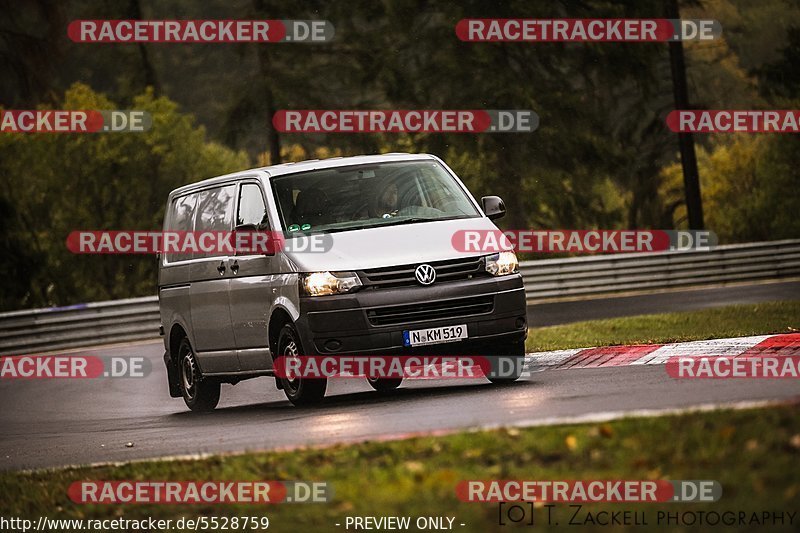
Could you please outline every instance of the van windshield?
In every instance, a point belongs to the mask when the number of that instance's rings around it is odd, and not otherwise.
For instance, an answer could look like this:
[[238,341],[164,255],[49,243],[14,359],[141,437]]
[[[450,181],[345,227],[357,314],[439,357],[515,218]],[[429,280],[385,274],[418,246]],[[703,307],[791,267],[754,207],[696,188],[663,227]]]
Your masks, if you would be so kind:
[[401,224],[409,224],[428,221],[480,217],[479,213],[468,196],[451,175],[435,161],[407,161],[351,166],[305,172],[273,178],[272,183],[283,228],[287,235],[295,233],[333,232]]

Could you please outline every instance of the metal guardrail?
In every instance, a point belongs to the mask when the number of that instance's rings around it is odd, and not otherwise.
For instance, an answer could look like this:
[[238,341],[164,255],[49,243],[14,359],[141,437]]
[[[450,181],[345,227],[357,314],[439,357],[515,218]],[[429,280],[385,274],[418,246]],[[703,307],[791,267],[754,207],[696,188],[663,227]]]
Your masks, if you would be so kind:
[[[588,298],[628,292],[642,292],[796,277],[800,276],[800,240],[777,241],[720,246],[711,251],[698,251],[620,254],[560,259],[525,261],[520,264],[529,304],[560,299]],[[67,307],[17,311],[0,314],[0,354],[19,354],[128,341],[158,338],[159,314],[157,296],[76,305]]]
[[657,291],[707,285],[720,285],[800,276],[800,240],[777,241],[719,246],[710,251],[687,251],[619,254],[561,259],[552,259],[522,262],[520,266],[526,289],[528,303],[560,299],[593,297],[628,292]]
[[157,296],[100,302],[63,307],[17,311],[0,314],[0,355],[32,353],[39,351],[62,349],[136,340],[158,338],[160,320]]

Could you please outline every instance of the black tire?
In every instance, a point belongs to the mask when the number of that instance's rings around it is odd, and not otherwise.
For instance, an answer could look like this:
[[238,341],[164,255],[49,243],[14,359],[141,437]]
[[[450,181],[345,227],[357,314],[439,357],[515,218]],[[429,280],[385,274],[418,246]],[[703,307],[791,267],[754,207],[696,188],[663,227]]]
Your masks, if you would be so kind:
[[188,338],[184,338],[181,342],[178,352],[179,385],[184,401],[189,409],[196,412],[213,411],[219,402],[220,392],[220,381],[203,377]]
[[490,364],[490,374],[486,376],[491,383],[500,385],[512,383],[516,381],[521,377],[523,370],[525,351],[524,340],[503,344],[499,349],[492,349],[493,354],[488,356]]
[[368,382],[374,390],[383,393],[392,391],[398,388],[401,384],[403,380],[402,376],[397,378],[367,378]]
[[[280,377],[282,389],[291,403],[297,406],[304,406],[317,404],[321,402],[325,395],[327,384],[327,378],[307,378],[299,377],[292,379]],[[278,337],[278,350],[275,358],[304,355],[299,335],[292,324],[286,324],[281,330]]]

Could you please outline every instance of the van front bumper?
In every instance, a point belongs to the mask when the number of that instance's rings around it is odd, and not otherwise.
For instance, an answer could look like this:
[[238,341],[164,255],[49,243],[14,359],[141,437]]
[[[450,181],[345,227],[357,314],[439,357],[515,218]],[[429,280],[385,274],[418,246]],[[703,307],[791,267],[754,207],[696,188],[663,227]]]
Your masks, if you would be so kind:
[[[379,355],[418,354],[480,355],[524,341],[527,331],[525,292],[521,276],[517,274],[501,277],[487,277],[422,286],[364,290],[348,294],[317,297],[300,297],[300,317],[296,324],[302,339],[304,355],[361,354]],[[467,326],[468,340],[410,348],[404,346],[403,331],[424,329],[463,324]]]

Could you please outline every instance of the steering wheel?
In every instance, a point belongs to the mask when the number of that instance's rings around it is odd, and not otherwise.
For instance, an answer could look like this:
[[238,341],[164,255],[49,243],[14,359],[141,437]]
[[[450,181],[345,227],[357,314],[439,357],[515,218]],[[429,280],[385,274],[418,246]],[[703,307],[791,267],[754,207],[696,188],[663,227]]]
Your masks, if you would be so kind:
[[456,211],[459,213],[464,214],[462,209],[460,208],[460,204],[459,200],[449,200],[445,202],[438,208],[443,212],[450,213]]
[[399,216],[437,215],[444,214],[442,210],[435,208],[431,207],[415,206],[407,206],[397,211],[396,215]]

